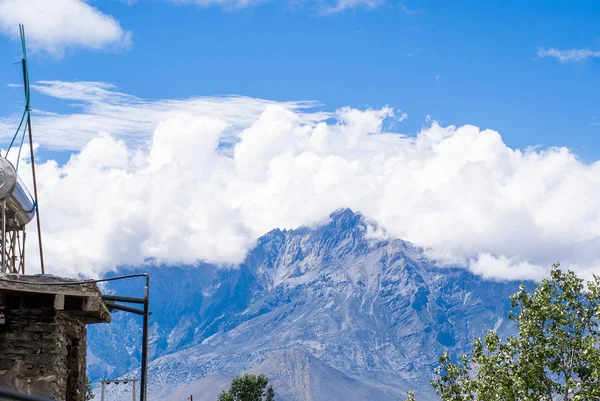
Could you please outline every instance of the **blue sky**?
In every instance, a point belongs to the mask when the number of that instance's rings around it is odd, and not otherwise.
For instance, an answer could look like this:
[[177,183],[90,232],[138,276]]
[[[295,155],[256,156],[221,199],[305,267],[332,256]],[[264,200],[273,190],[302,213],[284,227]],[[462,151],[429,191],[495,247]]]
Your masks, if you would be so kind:
[[479,274],[499,278],[540,278],[556,260],[587,276],[600,269],[600,106],[600,2],[546,1],[284,0],[27,0],[0,0],[0,145],[10,139],[23,107],[18,36],[18,23],[24,22],[28,41],[35,141],[40,145],[37,152],[40,199],[48,265],[54,273],[98,275],[122,265],[136,265],[150,259],[169,264],[202,262],[239,263],[261,235],[273,229],[318,224],[336,209],[347,207],[363,213],[377,225],[370,234],[404,239],[423,247],[438,263],[464,266]]
[[[375,7],[359,6],[325,14],[320,3],[267,1],[245,7],[186,4],[141,0],[130,2],[105,0],[88,2],[102,13],[116,19],[122,28],[132,34],[131,45],[124,49],[107,48],[102,49],[70,48],[60,58],[40,50],[31,55],[31,80],[98,81],[113,83],[123,92],[148,99],[171,99],[202,95],[236,94],[275,100],[317,100],[328,110],[347,105],[359,108],[391,105],[407,113],[409,117],[394,129],[404,133],[416,133],[429,115],[443,124],[471,124],[499,131],[509,147],[522,148],[533,145],[569,147],[585,161],[600,159],[600,60],[593,57],[564,63],[553,57],[537,58],[538,48],[600,50],[600,3],[592,1],[512,1],[496,2],[454,1],[429,1],[383,2]],[[20,108],[20,90],[6,86],[19,81],[19,67],[11,64],[19,59],[19,43],[4,36],[0,41],[0,85],[5,95],[0,98],[0,115],[7,115]],[[69,112],[67,104],[37,94],[33,99],[34,107],[48,111]]]

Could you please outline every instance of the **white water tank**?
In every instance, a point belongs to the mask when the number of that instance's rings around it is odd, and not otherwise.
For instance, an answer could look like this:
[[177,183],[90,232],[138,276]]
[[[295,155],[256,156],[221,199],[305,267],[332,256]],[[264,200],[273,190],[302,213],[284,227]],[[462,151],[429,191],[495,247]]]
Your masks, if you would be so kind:
[[7,225],[12,229],[11,224],[15,219],[20,228],[31,221],[35,215],[35,209],[34,200],[25,186],[20,180],[14,167],[6,158],[0,157],[0,201],[6,201]]

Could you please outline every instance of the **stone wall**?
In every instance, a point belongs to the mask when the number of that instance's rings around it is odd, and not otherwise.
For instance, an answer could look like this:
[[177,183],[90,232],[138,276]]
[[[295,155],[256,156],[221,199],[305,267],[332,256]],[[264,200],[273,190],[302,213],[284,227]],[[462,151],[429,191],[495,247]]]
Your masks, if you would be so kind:
[[10,387],[29,394],[45,395],[60,401],[84,401],[86,370],[86,330],[85,326],[77,317],[54,308],[54,295],[23,295],[11,294],[6,297],[5,324],[0,325],[0,386]]

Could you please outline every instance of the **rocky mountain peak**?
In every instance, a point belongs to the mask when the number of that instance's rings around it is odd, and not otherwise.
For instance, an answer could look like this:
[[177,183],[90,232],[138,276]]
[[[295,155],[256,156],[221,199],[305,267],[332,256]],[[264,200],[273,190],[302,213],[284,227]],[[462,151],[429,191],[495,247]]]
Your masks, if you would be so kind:
[[[368,228],[377,229],[365,216],[349,209],[335,211],[324,224],[290,230],[273,230],[261,237],[242,265],[226,268],[205,264],[199,267],[173,267],[155,268],[150,272],[158,290],[153,293],[151,393],[155,399],[165,399],[178,388],[218,380],[223,383],[236,374],[255,369],[269,373],[286,372],[294,378],[275,376],[281,401],[303,401],[313,399],[351,400],[358,392],[365,399],[401,399],[404,390],[424,388],[439,357],[444,351],[456,356],[466,351],[474,338],[491,328],[507,334],[513,327],[507,323],[508,295],[516,290],[518,283],[487,282],[463,269],[439,268],[425,258],[419,249],[399,240],[373,239]],[[138,363],[139,355],[134,351],[139,340],[139,322],[129,315],[117,315],[110,326],[92,327],[90,331],[90,353],[95,357],[89,372],[94,378],[124,375]],[[319,383],[320,378],[330,378],[331,383]],[[137,333],[123,339],[123,332]],[[193,397],[205,401],[200,392]],[[428,393],[422,393],[422,400],[428,400]]]

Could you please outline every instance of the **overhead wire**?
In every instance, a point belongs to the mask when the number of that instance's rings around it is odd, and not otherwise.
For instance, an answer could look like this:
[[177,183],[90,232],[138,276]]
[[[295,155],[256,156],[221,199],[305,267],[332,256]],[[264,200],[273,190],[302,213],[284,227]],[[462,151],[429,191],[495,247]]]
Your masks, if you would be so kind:
[[[28,122],[30,118],[30,113],[31,109],[30,104],[30,95],[29,78],[27,68],[24,73],[25,75],[25,81],[24,85],[25,93],[25,105],[23,113],[20,121],[18,126],[6,151],[5,158],[7,158],[9,153],[13,146],[17,137],[23,127],[23,131],[19,148],[19,151],[15,169],[18,171],[18,168],[21,151],[24,141],[25,134],[27,129]],[[24,26],[21,23],[19,26],[22,49],[23,59],[26,64],[27,62],[27,54],[26,50]],[[25,125],[22,124],[25,122]]]
[[74,285],[89,284],[103,282],[113,281],[137,277],[144,277],[149,278],[149,273],[136,273],[138,274],[133,274],[121,276],[105,278],[100,279],[96,279],[77,281],[66,281],[46,282],[40,283],[42,282],[29,281],[15,280],[4,278],[0,278],[0,282],[5,282],[17,284],[34,285],[41,285],[39,284],[48,285]]
[[[27,123],[26,126],[24,130],[22,135],[20,144],[17,156],[16,167],[15,165],[15,170],[18,174],[19,167],[19,163],[21,158],[21,152],[22,150],[25,137],[25,132],[27,127]],[[37,203],[37,201],[33,202],[36,203]]]

